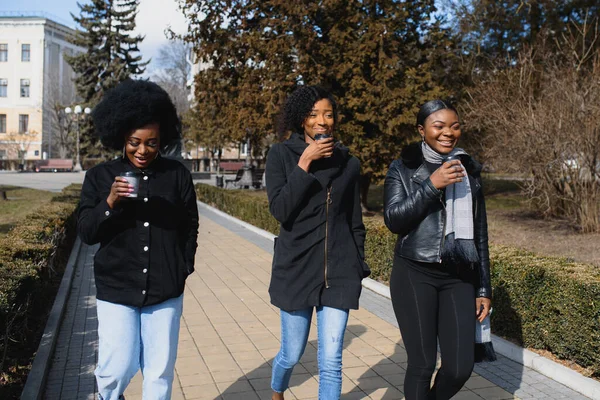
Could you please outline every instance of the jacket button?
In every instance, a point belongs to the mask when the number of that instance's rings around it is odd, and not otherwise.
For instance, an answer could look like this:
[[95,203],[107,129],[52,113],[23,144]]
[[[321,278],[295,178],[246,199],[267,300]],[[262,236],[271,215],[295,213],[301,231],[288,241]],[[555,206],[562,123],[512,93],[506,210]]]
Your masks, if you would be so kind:
[[148,202],[148,198],[144,198],[144,202]]
[[147,273],[147,269],[143,269],[143,272],[144,274]]
[[105,215],[108,216],[110,216],[110,211],[105,211]]
[[144,246],[143,250],[146,251],[148,251],[149,247],[148,246]]
[[147,175],[143,177],[144,180],[148,180],[148,176]]
[[145,295],[146,294],[146,290],[142,290],[142,294]]
[[149,226],[149,222],[145,222],[144,225],[144,227],[148,227]]

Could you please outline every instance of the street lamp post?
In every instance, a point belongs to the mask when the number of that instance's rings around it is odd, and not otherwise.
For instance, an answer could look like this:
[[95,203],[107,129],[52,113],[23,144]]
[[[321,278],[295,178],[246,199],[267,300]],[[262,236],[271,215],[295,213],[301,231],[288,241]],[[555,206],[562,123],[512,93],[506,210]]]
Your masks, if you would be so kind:
[[79,172],[83,170],[80,161],[80,134],[79,119],[79,115],[83,111],[86,115],[91,113],[91,109],[86,106],[84,110],[80,105],[76,105],[72,110],[70,106],[65,108],[65,113],[68,114],[74,113],[76,117],[76,128],[77,132],[76,143],[76,157],[75,164],[73,168],[73,171]]

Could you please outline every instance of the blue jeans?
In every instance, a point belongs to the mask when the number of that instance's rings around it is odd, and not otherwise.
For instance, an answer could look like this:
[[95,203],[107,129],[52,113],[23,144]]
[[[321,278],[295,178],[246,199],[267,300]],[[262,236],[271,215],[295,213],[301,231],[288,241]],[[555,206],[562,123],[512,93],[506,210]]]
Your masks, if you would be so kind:
[[[342,356],[344,335],[350,311],[322,306],[316,307],[318,336],[319,395],[318,399],[327,400],[340,399],[342,382]],[[273,362],[271,385],[273,391],[282,393],[289,387],[289,383],[294,366],[298,363],[304,352],[308,339],[313,311],[313,307],[290,312],[281,310],[281,347]]]
[[98,350],[98,363],[95,372],[100,400],[116,400],[120,398],[131,380],[141,367],[143,377],[143,400],[166,400],[171,398],[172,386],[176,358],[180,324],[180,318],[182,314],[183,294],[179,297],[167,300],[159,304],[143,307],[134,307],[97,300],[98,328],[99,343]]

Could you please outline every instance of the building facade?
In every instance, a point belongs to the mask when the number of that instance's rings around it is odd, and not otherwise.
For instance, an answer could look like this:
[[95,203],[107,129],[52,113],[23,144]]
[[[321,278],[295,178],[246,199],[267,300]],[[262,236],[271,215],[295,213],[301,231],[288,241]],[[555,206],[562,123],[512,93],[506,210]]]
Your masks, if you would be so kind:
[[[0,13],[0,160],[14,160],[28,168],[31,161],[49,158],[59,158],[57,138],[60,134],[60,119],[59,114],[65,106],[72,105],[76,100],[76,93],[73,80],[74,72],[65,60],[65,55],[71,55],[84,50],[70,43],[69,39],[76,31],[43,15],[12,15],[8,13]],[[1,167],[8,168],[10,164],[4,163]]]

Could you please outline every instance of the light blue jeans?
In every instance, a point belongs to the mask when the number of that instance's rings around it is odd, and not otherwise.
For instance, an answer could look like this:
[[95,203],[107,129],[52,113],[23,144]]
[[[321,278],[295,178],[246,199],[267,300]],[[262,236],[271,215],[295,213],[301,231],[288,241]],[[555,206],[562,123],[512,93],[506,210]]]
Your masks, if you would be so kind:
[[[319,400],[335,400],[340,398],[342,382],[342,356],[344,335],[350,311],[322,306],[316,307],[318,336],[319,395]],[[273,391],[283,393],[288,387],[294,366],[299,362],[305,350],[309,334],[313,310],[313,306],[305,309],[289,312],[281,310],[281,347],[273,362],[271,385]]]
[[98,328],[99,343],[98,350],[98,363],[95,372],[100,400],[116,400],[121,398],[130,381],[141,367],[143,377],[143,400],[169,400],[171,396],[183,301],[183,294],[179,297],[167,300],[159,304],[143,307],[133,307],[97,300]]

